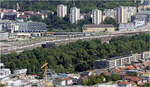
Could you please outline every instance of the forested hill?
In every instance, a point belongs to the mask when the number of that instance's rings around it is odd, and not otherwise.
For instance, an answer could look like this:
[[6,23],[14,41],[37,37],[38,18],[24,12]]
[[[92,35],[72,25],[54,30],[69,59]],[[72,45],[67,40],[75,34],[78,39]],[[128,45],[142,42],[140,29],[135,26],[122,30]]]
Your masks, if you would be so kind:
[[106,0],[107,1],[103,0],[74,0],[74,3],[72,2],[73,0],[6,0],[5,2],[5,0],[1,2],[1,7],[4,8],[8,8],[15,9],[16,7],[16,3],[18,2],[20,6],[21,10],[31,10],[35,11],[46,10],[51,10],[55,12],[56,12],[57,5],[59,4],[63,4],[68,6],[68,10],[69,8],[74,6],[74,4],[75,2],[75,6],[81,9],[81,13],[84,12],[88,12],[92,10],[92,9],[96,9],[97,8],[102,10],[110,8],[114,8],[120,6],[136,6],[136,3],[135,5],[134,0],[128,1],[130,0],[108,0],[110,1]]
[[80,40],[74,43],[71,43],[67,45],[63,46],[56,46],[52,48],[38,48],[31,50],[27,50],[19,54],[14,53],[6,55],[2,55],[2,59],[1,57],[2,62],[6,65],[6,67],[11,69],[12,70],[16,69],[27,68],[28,69],[28,73],[34,73],[38,74],[41,70],[40,67],[45,61],[45,60],[49,62],[48,67],[55,71],[56,72],[67,72],[65,73],[75,72],[86,71],[84,70],[92,69],[92,65],[94,61],[94,60],[107,58],[111,57],[124,55],[132,53],[140,52],[144,51],[148,51],[150,47],[149,48],[149,43],[150,35],[148,34],[142,34],[138,35],[130,37],[125,37],[113,38],[108,45],[108,43],[101,43],[101,41],[97,39],[96,40],[82,41]]

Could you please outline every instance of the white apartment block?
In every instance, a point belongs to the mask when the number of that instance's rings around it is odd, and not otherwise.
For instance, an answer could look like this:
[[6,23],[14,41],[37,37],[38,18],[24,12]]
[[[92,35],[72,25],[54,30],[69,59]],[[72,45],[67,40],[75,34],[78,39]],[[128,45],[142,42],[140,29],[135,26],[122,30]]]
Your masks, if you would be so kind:
[[80,9],[76,8],[77,7],[72,7],[70,10],[70,22],[73,24],[78,22],[79,19],[80,21]]
[[103,12],[103,20],[104,22],[105,18],[110,17],[116,19],[117,13],[116,9],[105,9]]
[[65,17],[67,14],[67,7],[68,6],[61,4],[57,6],[57,16],[61,18]]
[[93,65],[94,65],[95,68],[101,67],[106,68],[112,68],[116,67],[123,66],[126,64],[132,64],[130,63],[135,62],[142,59],[149,59],[150,57],[150,52],[148,51],[145,52],[132,54],[133,55],[128,55],[116,57],[109,58],[100,60],[96,60]]
[[95,24],[100,24],[102,21],[102,11],[97,9],[93,10],[92,11],[92,23]]
[[117,8],[117,19],[118,23],[123,23],[121,24],[128,23],[130,20],[131,22],[131,16],[136,15],[137,11],[136,7],[125,6],[121,6]]

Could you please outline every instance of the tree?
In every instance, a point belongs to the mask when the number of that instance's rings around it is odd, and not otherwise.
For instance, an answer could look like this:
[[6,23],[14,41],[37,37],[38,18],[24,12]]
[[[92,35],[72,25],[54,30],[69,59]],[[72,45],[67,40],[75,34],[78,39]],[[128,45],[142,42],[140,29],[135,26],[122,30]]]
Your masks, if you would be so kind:
[[[57,73],[63,72],[67,73],[72,72],[81,72],[86,70],[93,69],[93,63],[95,60],[109,58],[117,56],[121,56],[131,54],[131,52],[133,53],[147,51],[150,49],[149,40],[149,34],[138,34],[140,35],[130,36],[128,38],[128,36],[113,38],[111,39],[109,44],[107,43],[101,43],[101,41],[97,39],[95,40],[84,41],[80,40],[79,41],[68,44],[67,45],[55,46],[51,48],[41,48],[43,47],[36,48],[32,50],[25,50],[24,52],[17,54],[18,53],[13,53],[1,56],[1,60],[5,65],[6,67],[11,69],[11,71],[14,71],[16,69],[26,68],[28,69],[28,73],[33,74],[31,73],[38,74],[39,74],[41,70],[40,69],[41,65],[46,61],[49,63],[48,66],[50,68],[56,72]],[[113,78],[109,77],[108,76],[107,81],[114,79],[112,80],[115,80],[115,74]]]
[[112,74],[110,78],[113,80],[111,81],[116,81],[121,79],[121,77],[117,74]]
[[118,27],[118,23],[117,22],[114,18],[108,17],[106,17],[104,21],[101,23],[106,24],[111,24],[115,26],[116,27]]

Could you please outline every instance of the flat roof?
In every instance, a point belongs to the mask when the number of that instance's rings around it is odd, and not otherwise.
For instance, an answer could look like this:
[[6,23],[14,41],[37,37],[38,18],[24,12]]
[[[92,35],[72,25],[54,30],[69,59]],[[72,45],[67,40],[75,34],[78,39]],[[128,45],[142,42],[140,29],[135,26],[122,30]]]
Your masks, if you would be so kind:
[[95,25],[97,24],[86,24],[82,26],[84,27],[82,28],[102,28],[115,27],[111,24],[101,24]]

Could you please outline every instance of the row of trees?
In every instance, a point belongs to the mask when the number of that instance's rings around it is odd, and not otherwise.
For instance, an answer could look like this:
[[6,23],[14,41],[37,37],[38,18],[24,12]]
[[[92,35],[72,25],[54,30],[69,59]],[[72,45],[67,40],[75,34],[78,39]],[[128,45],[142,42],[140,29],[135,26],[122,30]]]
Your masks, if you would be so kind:
[[4,64],[13,71],[13,70],[17,69],[26,68],[28,69],[28,73],[33,74],[40,74],[41,70],[40,69],[41,65],[45,62],[45,60],[49,62],[48,67],[54,70],[55,72],[60,73],[66,73],[79,72],[91,69],[93,69],[93,62],[96,60],[118,56],[130,54],[131,52],[133,53],[147,51],[149,50],[149,34],[142,34],[138,35],[130,37],[125,37],[113,38],[108,45],[108,43],[101,43],[101,41],[97,39],[96,40],[82,41],[80,40],[74,43],[71,43],[64,46],[56,46],[52,48],[38,48],[31,50],[26,50],[23,52],[19,54],[15,53],[16,52],[6,55],[2,55],[1,59]]

